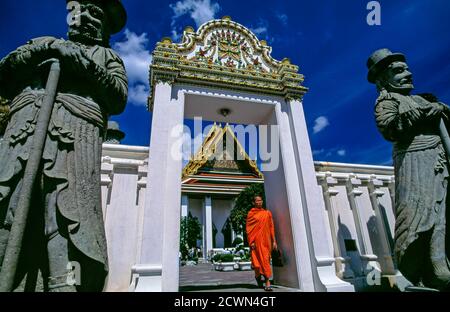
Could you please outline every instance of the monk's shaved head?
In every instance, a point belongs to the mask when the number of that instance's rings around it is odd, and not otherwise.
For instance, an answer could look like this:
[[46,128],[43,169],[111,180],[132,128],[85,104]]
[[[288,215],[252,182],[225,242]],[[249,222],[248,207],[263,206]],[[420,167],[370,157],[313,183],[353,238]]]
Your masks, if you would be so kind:
[[253,202],[255,206],[255,207],[260,208],[264,207],[263,206],[263,199],[261,195],[254,195]]

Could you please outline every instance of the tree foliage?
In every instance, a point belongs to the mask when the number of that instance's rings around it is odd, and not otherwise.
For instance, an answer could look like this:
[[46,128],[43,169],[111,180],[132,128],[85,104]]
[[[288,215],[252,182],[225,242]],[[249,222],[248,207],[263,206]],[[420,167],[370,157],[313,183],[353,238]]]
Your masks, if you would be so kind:
[[[237,233],[245,233],[246,220],[248,212],[253,206],[254,195],[261,195],[263,200],[263,204],[265,207],[265,195],[264,188],[263,184],[253,184],[242,191],[239,195],[231,212],[230,217],[232,225],[233,230]],[[246,236],[244,234],[244,239]]]
[[197,247],[197,240],[202,239],[201,230],[201,225],[197,217],[193,217],[191,213],[189,213],[188,216],[182,218],[180,225],[180,251],[182,255],[182,259],[187,259],[189,254],[189,249],[194,248],[192,247]]

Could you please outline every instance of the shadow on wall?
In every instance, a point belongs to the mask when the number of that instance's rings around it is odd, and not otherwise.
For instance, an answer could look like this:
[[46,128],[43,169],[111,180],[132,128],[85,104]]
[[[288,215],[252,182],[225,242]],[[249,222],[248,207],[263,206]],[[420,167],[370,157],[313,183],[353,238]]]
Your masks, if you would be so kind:
[[394,250],[394,233],[391,232],[391,227],[390,229],[387,213],[387,211],[384,205],[380,204],[379,205],[379,206],[383,223],[384,227],[386,230],[387,238],[389,245],[391,251]]
[[[348,276],[352,276],[356,278],[364,276],[364,272],[361,260],[361,255],[359,249],[357,245],[357,239],[353,238],[351,233],[347,226],[341,222],[341,216],[338,216],[338,241],[340,245],[341,255],[346,260],[345,266],[344,277]],[[352,284],[356,284],[354,282],[350,281]]]
[[390,229],[386,214],[386,210],[384,206],[380,204],[380,209],[382,216],[383,225],[386,232],[389,251],[384,250],[383,242],[382,241],[384,238],[384,233],[380,233],[379,228],[378,230],[377,220],[375,216],[370,217],[367,223],[368,231],[372,248],[373,249],[373,253],[379,257],[383,257],[387,254],[392,254],[394,246],[394,238],[393,234]]
[[377,225],[376,217],[375,216],[371,216],[368,221],[367,224],[368,231],[371,245],[373,250],[373,253],[378,256],[383,255],[383,247],[381,243],[380,237],[381,233],[379,233]]

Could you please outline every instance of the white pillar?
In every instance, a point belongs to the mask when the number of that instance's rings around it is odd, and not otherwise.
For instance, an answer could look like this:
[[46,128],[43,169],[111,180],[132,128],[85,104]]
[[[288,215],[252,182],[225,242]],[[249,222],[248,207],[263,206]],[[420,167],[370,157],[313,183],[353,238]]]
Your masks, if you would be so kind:
[[206,237],[206,208],[204,200],[203,200],[201,208],[202,214],[202,254],[203,262],[205,262],[206,264],[207,259],[206,242],[207,238]]
[[132,271],[132,281],[131,290],[140,291],[178,291],[179,277],[179,256],[181,189],[182,159],[181,155],[182,147],[182,129],[184,117],[184,93],[173,94],[172,86],[166,83],[160,82],[154,86],[154,104],[148,170],[148,184],[142,221],[142,242],[138,260]]
[[212,201],[210,196],[206,196],[204,200],[204,213],[205,237],[205,250],[204,254],[206,259],[210,258],[209,257],[209,251],[212,250],[213,246],[213,237],[212,216]]
[[362,184],[361,180],[356,178],[355,176],[349,176],[349,177],[346,183],[347,190],[350,206],[352,210],[358,238],[360,252],[363,268],[364,275],[368,274],[374,270],[380,272],[379,266],[377,262],[378,258],[377,256],[373,254],[370,242],[370,238],[365,235],[363,228],[367,227],[366,221],[363,218],[361,209],[362,210],[363,205],[360,202],[361,198],[360,198],[363,193],[358,187]]
[[[238,234],[238,233],[235,232],[231,224],[230,223],[231,229],[231,243],[233,243],[235,239]],[[234,197],[231,201],[230,203],[231,207],[230,208],[230,213],[231,211],[235,205],[237,198],[238,197]],[[244,235],[246,235],[244,232],[242,238],[244,241]],[[230,217],[229,215],[228,217]]]
[[343,250],[339,240],[339,236],[338,213],[336,205],[336,197],[340,192],[335,188],[330,186],[336,185],[337,181],[335,178],[331,177],[331,173],[327,173],[325,177],[322,181],[322,187],[324,195],[325,204],[328,214],[329,221],[331,232],[331,236],[333,244],[334,253],[334,257],[336,261],[336,273],[339,278],[348,279],[353,279],[355,276],[354,272],[351,269],[349,263],[351,258],[346,255],[345,250]]
[[384,223],[382,212],[381,213],[379,198],[386,194],[382,190],[378,189],[383,186],[383,182],[378,179],[374,176],[370,178],[368,185],[372,206],[374,210],[376,221],[376,225],[379,235],[378,235],[380,246],[382,246],[382,251],[379,257],[379,261],[381,268],[383,274],[391,275],[395,275],[397,274],[393,258],[386,227],[388,225]]
[[[294,153],[298,179],[302,195],[303,213],[306,219],[306,224],[308,235],[308,241],[311,242],[311,249],[309,255],[311,259],[315,290],[318,291],[354,291],[354,286],[337,278],[335,270],[335,260],[333,256],[333,247],[331,239],[327,234],[328,222],[325,215],[325,209],[322,194],[317,182],[310,141],[303,109],[303,103],[298,100],[290,100],[287,104],[289,113],[291,129],[293,136]],[[301,246],[299,250],[305,250]]]
[[187,195],[182,195],[181,204],[181,217],[187,217],[188,215],[188,213],[189,199]]

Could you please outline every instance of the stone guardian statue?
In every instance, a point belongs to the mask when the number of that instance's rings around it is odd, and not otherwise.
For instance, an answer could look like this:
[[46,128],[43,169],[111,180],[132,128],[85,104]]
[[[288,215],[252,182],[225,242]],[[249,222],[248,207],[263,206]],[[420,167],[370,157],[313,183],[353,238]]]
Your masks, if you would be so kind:
[[[2,291],[102,291],[108,271],[107,250],[101,205],[100,172],[102,144],[109,115],[119,114],[124,110],[127,98],[127,80],[123,62],[109,46],[110,35],[119,32],[126,24],[126,12],[119,0],[78,0],[77,22],[69,25],[68,40],[46,37],[33,39],[8,55],[0,61],[0,96],[9,101],[8,123],[0,146],[0,287]],[[41,155],[30,174],[25,174],[36,155]],[[39,132],[45,119],[44,107],[50,108],[43,132]],[[48,95],[49,87],[56,90],[53,96]],[[48,60],[52,60],[50,75]],[[26,185],[32,186],[28,192]]]
[[446,126],[449,120],[450,110],[448,106],[439,102],[433,95],[410,95],[414,88],[411,74],[404,55],[400,53],[393,53],[386,48],[373,52],[368,61],[368,81],[376,85],[379,95],[375,107],[375,116],[378,129],[385,139],[393,143],[393,153],[395,172],[395,242],[394,251],[397,264],[401,273],[415,286],[444,290],[450,290],[450,268],[448,255],[449,233],[447,222],[448,214],[449,162],[448,137]]

